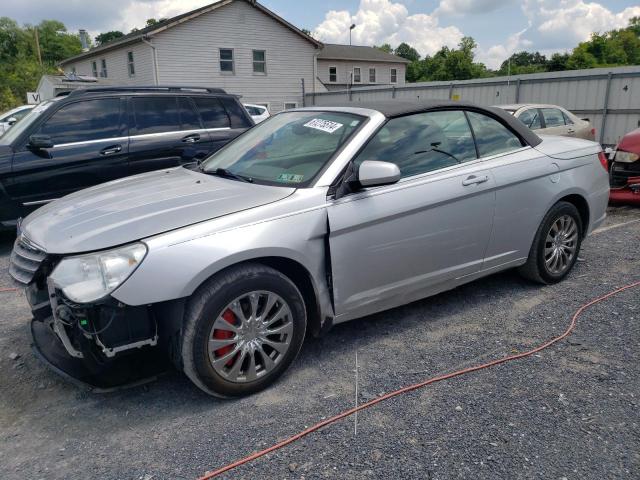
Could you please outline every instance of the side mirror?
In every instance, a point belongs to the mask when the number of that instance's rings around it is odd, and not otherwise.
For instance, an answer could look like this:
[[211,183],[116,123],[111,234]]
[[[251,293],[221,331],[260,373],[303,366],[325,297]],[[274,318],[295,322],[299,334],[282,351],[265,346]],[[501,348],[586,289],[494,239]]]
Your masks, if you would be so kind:
[[7,119],[7,122],[10,127],[11,126],[17,122],[17,118],[13,117],[11,117]]
[[393,184],[399,181],[401,177],[401,173],[399,167],[395,164],[388,162],[368,160],[370,161],[363,161],[358,170],[358,183],[363,187],[372,187]]
[[28,146],[32,149],[37,150],[50,148],[54,147],[54,143],[49,135],[34,134],[29,137],[29,141]]

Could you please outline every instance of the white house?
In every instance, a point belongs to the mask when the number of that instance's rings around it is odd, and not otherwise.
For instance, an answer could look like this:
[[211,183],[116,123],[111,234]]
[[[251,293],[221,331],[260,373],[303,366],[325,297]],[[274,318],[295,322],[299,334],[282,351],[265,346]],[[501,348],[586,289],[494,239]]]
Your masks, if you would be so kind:
[[325,44],[318,57],[318,78],[328,90],[341,90],[355,86],[388,85],[405,86],[406,66],[410,62],[403,58],[372,47],[329,44]]
[[241,95],[243,103],[266,104],[271,112],[304,105],[304,94],[348,87],[350,78],[354,79],[353,84],[404,84],[406,60],[369,47],[356,47],[322,44],[254,0],[221,0],[214,3],[163,21],[62,61],[60,65],[67,75],[91,76],[113,85],[174,85],[224,88],[227,92]]
[[223,0],[169,19],[130,34],[63,61],[60,65],[67,74],[87,75],[109,79],[110,84],[125,85],[173,85],[219,87],[224,88],[227,92],[241,95],[244,103],[267,104],[271,112],[303,105],[303,94],[326,90],[316,80],[316,57],[323,45],[263,6],[253,0]]

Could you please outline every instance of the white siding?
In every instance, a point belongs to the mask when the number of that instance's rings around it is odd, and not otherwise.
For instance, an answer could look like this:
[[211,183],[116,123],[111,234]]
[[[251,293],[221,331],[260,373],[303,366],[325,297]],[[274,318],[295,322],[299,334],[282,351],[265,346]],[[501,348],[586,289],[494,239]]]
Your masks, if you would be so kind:
[[[322,83],[330,89],[332,84],[339,85],[343,88],[350,83],[351,73],[354,67],[359,67],[361,70],[361,83],[355,83],[354,86],[378,85],[391,85],[391,68],[397,68],[397,86],[401,86],[405,85],[405,79],[406,65],[402,63],[364,62],[360,62],[341,60],[334,60],[318,59],[318,77]],[[337,82],[329,82],[329,66],[337,66]],[[369,68],[376,68],[376,81],[373,85],[369,81]]]
[[[301,78],[305,79],[305,91],[310,94],[314,87],[314,55],[317,51],[314,45],[276,21],[245,2],[234,2],[159,33],[152,39],[157,51],[160,84],[220,87],[231,93],[242,95],[241,101],[245,103],[268,103],[271,112],[281,111],[285,102],[294,102],[301,107],[303,103]],[[219,65],[219,48],[233,48],[235,69],[234,74],[221,73]],[[253,49],[266,51],[266,75],[253,74],[252,53]]]
[[[124,46],[118,49],[96,54],[95,56],[88,57],[78,61],[64,65],[64,69],[65,73],[72,73],[74,66],[77,74],[84,75],[93,75],[91,62],[96,61],[99,74],[101,69],[101,60],[105,58],[107,66],[107,79],[114,85],[152,85],[156,84],[154,76],[152,50],[149,46],[141,42]],[[127,54],[131,50],[134,56],[135,76],[129,77]]]

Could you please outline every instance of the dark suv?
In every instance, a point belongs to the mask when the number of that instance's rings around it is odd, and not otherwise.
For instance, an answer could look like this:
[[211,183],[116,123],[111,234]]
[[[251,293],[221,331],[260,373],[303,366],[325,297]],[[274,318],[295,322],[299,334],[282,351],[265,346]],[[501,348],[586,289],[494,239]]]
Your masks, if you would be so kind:
[[237,98],[221,89],[193,87],[106,87],[80,89],[41,103],[4,135],[0,139],[0,224],[5,227],[15,225],[16,220],[50,201],[81,189],[130,175],[195,162],[203,159],[253,125],[253,121]]

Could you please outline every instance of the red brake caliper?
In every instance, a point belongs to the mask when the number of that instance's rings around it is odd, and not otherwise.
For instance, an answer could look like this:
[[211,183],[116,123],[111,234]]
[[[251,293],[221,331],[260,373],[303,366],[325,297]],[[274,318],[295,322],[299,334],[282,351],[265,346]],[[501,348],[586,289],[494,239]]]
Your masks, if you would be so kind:
[[[215,329],[213,333],[213,338],[218,339],[225,339],[232,338],[235,334],[231,331],[227,330]],[[220,316],[231,325],[235,325],[235,321],[236,321],[234,313],[229,309],[228,309]],[[218,349],[214,352],[217,357],[221,357],[225,355],[230,352],[233,348],[233,344],[228,345]],[[226,364],[226,366],[230,366],[233,361],[232,357]]]

